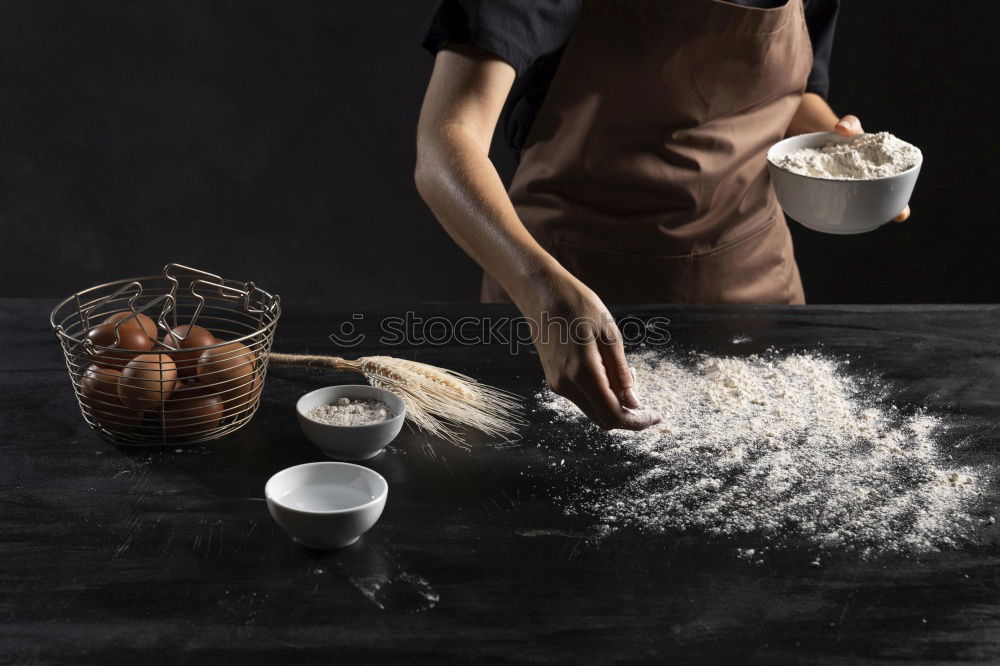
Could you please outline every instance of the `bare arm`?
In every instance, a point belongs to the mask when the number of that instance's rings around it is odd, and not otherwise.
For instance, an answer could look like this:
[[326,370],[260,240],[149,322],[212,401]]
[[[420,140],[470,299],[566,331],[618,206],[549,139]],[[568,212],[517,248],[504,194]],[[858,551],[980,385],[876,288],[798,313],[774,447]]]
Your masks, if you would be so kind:
[[[642,429],[659,421],[658,415],[632,409],[639,406],[617,327],[598,297],[565,269],[538,244],[523,225],[487,152],[502,108],[516,75],[512,67],[501,59],[472,47],[452,47],[438,53],[418,123],[415,180],[418,191],[452,238],[499,282],[522,312],[534,325],[538,350],[549,386],[578,405],[590,418],[605,428]],[[547,340],[538,337],[538,323],[549,318],[569,322],[580,320],[590,322],[588,335],[580,341],[562,341],[557,335]]]
[[[847,115],[839,118],[826,101],[819,95],[812,93],[805,93],[797,110],[786,132],[786,136],[792,136],[805,133],[835,131],[845,136],[850,136],[863,133],[862,125],[855,115]],[[893,221],[902,222],[910,217],[910,209],[908,205]]]
[[814,93],[805,93],[795,114],[786,132],[786,136],[793,136],[807,133],[825,131],[833,131],[839,120],[837,116],[826,101],[820,96]]
[[423,104],[418,125],[415,180],[418,191],[453,239],[515,298],[526,277],[558,270],[554,260],[530,235],[519,219],[488,153],[500,112],[514,81],[515,71],[505,61],[477,49],[453,47],[439,52]]

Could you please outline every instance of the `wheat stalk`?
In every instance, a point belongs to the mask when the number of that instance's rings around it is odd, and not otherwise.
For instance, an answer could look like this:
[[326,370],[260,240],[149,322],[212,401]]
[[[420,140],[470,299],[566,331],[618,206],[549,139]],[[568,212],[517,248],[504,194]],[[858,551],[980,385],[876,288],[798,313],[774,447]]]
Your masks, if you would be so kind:
[[270,353],[269,362],[277,365],[316,366],[362,374],[371,385],[394,392],[401,397],[406,406],[406,418],[414,425],[430,434],[464,447],[463,428],[472,428],[491,436],[509,439],[517,433],[518,426],[524,425],[519,398],[513,394],[480,382],[464,374],[414,361],[386,356],[371,356],[350,360],[334,356]]

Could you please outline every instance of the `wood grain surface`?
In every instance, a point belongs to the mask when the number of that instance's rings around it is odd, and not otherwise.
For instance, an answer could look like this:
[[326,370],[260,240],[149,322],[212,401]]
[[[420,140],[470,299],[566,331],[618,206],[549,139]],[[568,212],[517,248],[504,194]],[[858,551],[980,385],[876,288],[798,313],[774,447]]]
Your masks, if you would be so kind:
[[[355,546],[340,552],[313,552],[295,545],[270,519],[262,496],[266,478],[285,467],[324,458],[299,432],[293,408],[295,398],[319,386],[355,381],[346,375],[276,367],[268,375],[259,412],[246,429],[226,440],[180,449],[121,450],[97,437],[80,418],[57,342],[46,326],[51,300],[0,300],[0,661],[10,663],[483,663],[788,662],[994,661],[1000,658],[1000,587],[995,528],[984,527],[978,546],[917,560],[861,562],[843,557],[813,569],[794,549],[759,566],[734,559],[731,545],[700,537],[621,532],[595,542],[585,518],[566,516],[554,498],[574,482],[574,467],[614,470],[619,459],[601,446],[554,452],[547,443],[557,426],[532,410],[521,440],[505,447],[474,439],[469,452],[406,430],[387,452],[367,463],[390,481],[390,497],[382,520]],[[958,464],[980,467],[992,484],[1000,436],[1000,312],[997,306],[904,307],[706,308],[631,308],[615,314],[668,317],[672,342],[663,352],[753,353],[771,346],[850,355],[853,369],[883,376],[900,403],[924,404],[953,424],[944,442]],[[283,352],[340,352],[326,337],[350,320],[368,337],[348,354],[383,352],[443,365],[529,397],[542,388],[542,374],[529,348],[513,355],[505,345],[412,344],[388,347],[378,341],[382,319],[411,310],[438,323],[414,327],[414,335],[469,315],[511,317],[513,311],[497,307],[430,305],[395,308],[288,302],[274,347]],[[993,511],[999,495],[993,487],[981,510]],[[751,338],[737,347],[734,336]]]

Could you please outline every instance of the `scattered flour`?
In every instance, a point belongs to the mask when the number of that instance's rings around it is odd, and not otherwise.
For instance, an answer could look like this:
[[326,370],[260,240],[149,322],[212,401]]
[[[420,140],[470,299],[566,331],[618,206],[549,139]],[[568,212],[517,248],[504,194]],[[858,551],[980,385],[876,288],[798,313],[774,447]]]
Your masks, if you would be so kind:
[[376,400],[350,399],[342,396],[334,404],[315,406],[305,414],[310,419],[327,425],[348,426],[354,426],[365,425],[382,422],[388,420],[393,416],[387,404]]
[[820,148],[802,148],[775,159],[774,162],[777,166],[797,174],[829,179],[848,180],[868,180],[895,175],[914,167],[921,160],[921,153],[919,149],[887,132],[864,134],[847,143],[829,143]]
[[646,531],[701,534],[734,541],[740,558],[760,558],[762,551],[804,547],[814,552],[850,552],[862,557],[923,554],[957,546],[970,538],[975,522],[968,509],[983,489],[970,469],[947,467],[935,439],[944,427],[940,420],[919,410],[910,414],[883,402],[872,381],[851,377],[843,371],[848,362],[805,353],[782,355],[775,352],[743,358],[696,356],[679,361],[648,351],[631,356],[644,406],[662,412],[663,423],[638,433],[615,431],[604,435],[586,421],[574,405],[546,390],[538,396],[543,409],[549,410],[557,423],[577,423],[580,429],[562,428],[568,438],[588,433],[619,449],[627,476],[581,489],[564,499],[566,511],[595,518],[607,532],[627,526]]

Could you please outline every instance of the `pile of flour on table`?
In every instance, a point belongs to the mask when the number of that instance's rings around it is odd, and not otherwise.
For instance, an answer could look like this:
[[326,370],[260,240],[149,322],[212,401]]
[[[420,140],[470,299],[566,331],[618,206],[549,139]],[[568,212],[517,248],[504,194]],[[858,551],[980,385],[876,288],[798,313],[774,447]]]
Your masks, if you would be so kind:
[[908,412],[886,402],[874,380],[851,377],[844,371],[849,362],[806,353],[752,355],[745,358],[697,356],[674,360],[648,350],[629,357],[637,372],[642,406],[662,412],[663,422],[639,433],[616,431],[601,433],[568,401],[545,390],[537,397],[556,423],[578,423],[578,428],[562,428],[565,437],[593,437],[616,448],[628,476],[595,486],[579,488],[563,499],[567,513],[591,516],[605,532],[628,526],[646,531],[705,535],[735,542],[748,559],[764,551],[803,546],[817,554],[836,551],[866,556],[923,554],[957,546],[968,540],[983,521],[970,515],[971,504],[984,489],[970,468],[952,467],[935,440],[944,427],[940,420],[919,410]]
[[887,132],[861,135],[847,143],[829,143],[820,148],[803,148],[772,160],[777,166],[797,174],[830,179],[849,180],[866,180],[895,175],[914,167],[921,160],[921,153],[919,149]]

